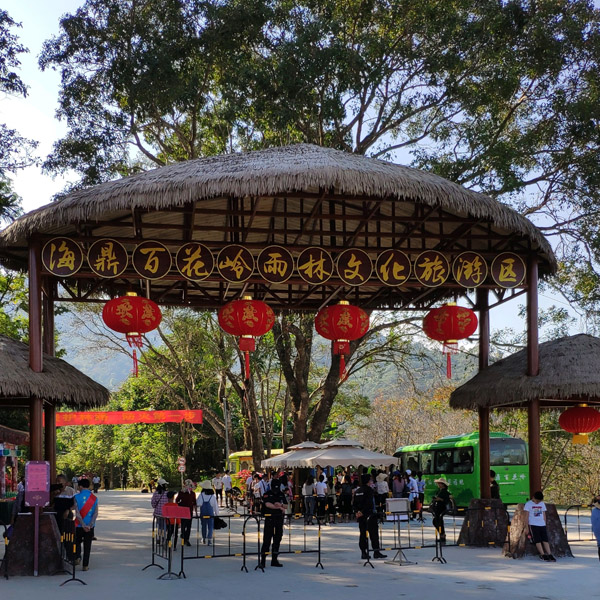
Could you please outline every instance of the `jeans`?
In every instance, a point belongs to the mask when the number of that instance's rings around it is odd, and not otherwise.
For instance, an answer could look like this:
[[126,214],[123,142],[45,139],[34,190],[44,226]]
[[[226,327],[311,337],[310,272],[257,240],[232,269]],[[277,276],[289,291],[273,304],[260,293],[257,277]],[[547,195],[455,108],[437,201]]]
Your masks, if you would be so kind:
[[315,500],[314,496],[304,496],[305,514],[305,523],[312,522],[314,514],[315,508]]
[[89,531],[84,531],[83,527],[77,527],[76,530],[76,558],[81,558],[81,545],[83,541],[83,559],[82,563],[84,567],[89,565],[89,561],[91,550],[92,540],[94,536],[94,527],[90,528]]

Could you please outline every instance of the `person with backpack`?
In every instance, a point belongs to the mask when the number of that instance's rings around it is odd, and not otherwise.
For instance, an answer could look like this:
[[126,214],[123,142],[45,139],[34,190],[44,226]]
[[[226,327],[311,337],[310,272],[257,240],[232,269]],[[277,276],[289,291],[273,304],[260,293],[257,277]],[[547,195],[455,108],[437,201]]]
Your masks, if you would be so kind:
[[438,490],[432,500],[430,507],[433,517],[433,524],[439,535],[440,543],[446,543],[446,538],[444,522],[444,516],[447,511],[447,508],[451,500],[449,489],[449,484],[447,480],[443,478],[439,478],[433,482],[438,485]]
[[214,517],[219,515],[219,506],[210,480],[204,480],[200,485],[202,490],[197,499],[197,507],[201,522],[202,544],[211,544],[212,540],[214,525]]

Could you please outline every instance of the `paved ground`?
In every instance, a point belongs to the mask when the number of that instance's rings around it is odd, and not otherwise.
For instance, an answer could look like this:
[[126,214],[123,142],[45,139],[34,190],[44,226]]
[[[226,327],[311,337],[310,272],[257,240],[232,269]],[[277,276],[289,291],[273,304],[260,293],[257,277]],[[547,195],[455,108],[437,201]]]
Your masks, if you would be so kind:
[[[426,600],[484,598],[488,600],[541,600],[600,599],[600,567],[595,544],[589,542],[572,544],[575,559],[561,559],[553,565],[532,558],[513,560],[504,558],[499,549],[446,548],[444,552],[447,564],[432,562],[433,548],[406,551],[406,558],[416,564],[397,565],[374,560],[374,569],[362,564],[357,545],[357,528],[355,524],[339,524],[323,528],[321,537],[323,570],[315,568],[316,553],[283,555],[284,569],[267,568],[264,573],[254,570],[255,558],[249,559],[249,573],[241,571],[242,557],[185,560],[186,579],[157,581],[161,572],[158,568],[142,569],[151,560],[151,512],[149,496],[134,492],[100,492],[101,509],[89,572],[76,572],[88,585],[71,582],[60,588],[65,576],[0,579],[0,596],[2,600],[42,598],[52,600],[75,594],[84,596],[88,600],[138,600],[190,595],[196,598],[242,598],[249,600],[279,597],[289,600],[344,600],[405,597]],[[241,549],[241,519],[235,519],[232,528],[217,533],[214,553],[237,552]],[[282,544],[295,550],[316,548],[318,540],[317,529],[297,525],[291,539],[287,531]],[[211,554],[214,550],[194,540],[193,553]],[[384,543],[391,546],[395,526],[386,523]],[[249,530],[247,536],[248,546],[256,547],[256,536]],[[175,570],[179,570],[179,548]]]

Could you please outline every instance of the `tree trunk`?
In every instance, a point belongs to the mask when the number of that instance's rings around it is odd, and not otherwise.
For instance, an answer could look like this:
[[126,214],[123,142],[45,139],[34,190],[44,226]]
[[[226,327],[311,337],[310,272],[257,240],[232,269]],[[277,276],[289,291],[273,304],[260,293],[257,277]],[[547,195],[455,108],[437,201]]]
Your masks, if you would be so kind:
[[308,439],[315,442],[320,442],[323,432],[327,424],[331,410],[339,389],[339,370],[340,358],[338,355],[334,355],[332,350],[332,357],[331,366],[323,386],[320,400],[312,416],[310,430],[308,433]]
[[[242,402],[246,405],[246,411],[248,415],[248,430],[252,452],[253,462],[255,469],[259,469],[262,461],[265,458],[263,442],[258,416],[258,412],[254,390],[252,385],[248,385],[242,398]],[[250,380],[245,383],[250,384]]]
[[[276,350],[288,388],[291,400],[292,432],[291,445],[307,440],[307,424],[309,408],[311,398],[308,389],[308,378],[312,348],[313,330],[313,315],[299,315],[299,325],[291,323],[285,315],[281,315],[275,322],[273,329]],[[292,343],[295,349],[295,356],[292,355]]]

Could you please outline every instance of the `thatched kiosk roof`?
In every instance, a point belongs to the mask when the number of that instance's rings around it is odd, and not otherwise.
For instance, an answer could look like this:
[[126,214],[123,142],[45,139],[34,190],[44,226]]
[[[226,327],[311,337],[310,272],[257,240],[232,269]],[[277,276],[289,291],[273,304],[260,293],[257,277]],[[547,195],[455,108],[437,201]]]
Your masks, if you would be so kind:
[[30,397],[35,396],[60,405],[83,408],[104,406],[108,401],[110,393],[105,387],[90,378],[65,361],[48,355],[43,356],[43,372],[37,373],[29,368],[29,349],[26,344],[0,335],[0,406],[15,406],[28,403]]
[[501,408],[524,406],[530,400],[538,398],[541,406],[552,407],[569,406],[580,403],[600,404],[600,339],[586,334],[578,334],[539,344],[539,375],[534,377],[527,376],[527,350],[522,350],[493,364],[456,389],[450,396],[450,407],[457,409],[471,409],[480,407]]
[[[468,248],[490,260],[498,253],[508,251],[538,258],[541,277],[556,270],[556,261],[549,243],[530,221],[502,203],[426,172],[372,158],[305,144],[252,152],[205,158],[174,164],[78,191],[23,216],[0,233],[0,260],[10,267],[26,269],[28,238],[37,233],[43,242],[53,236],[69,236],[87,248],[95,239],[108,238],[120,241],[130,253],[143,240],[155,240],[167,245],[174,256],[178,245],[195,240],[207,246],[214,255],[229,244],[242,244],[257,255],[267,245],[280,245],[296,255],[314,245],[332,253],[334,260],[344,249],[360,248],[376,259],[376,253],[392,248],[404,251],[413,261],[424,250],[435,249],[454,257]],[[386,287],[374,274],[360,286],[348,286],[334,273],[326,285],[308,285],[297,274],[282,283],[267,283],[256,271],[243,283],[224,283],[216,271],[200,283],[189,284],[173,269],[165,278],[152,280],[152,296],[164,304],[215,309],[242,292],[260,299],[267,297],[273,308],[296,310],[315,310],[335,297],[351,296],[354,303],[368,308],[426,307],[453,294],[447,287],[425,288],[413,279],[396,288]],[[106,284],[115,295],[141,279],[129,265],[123,275]],[[70,281],[90,282],[94,277],[86,265]]]

